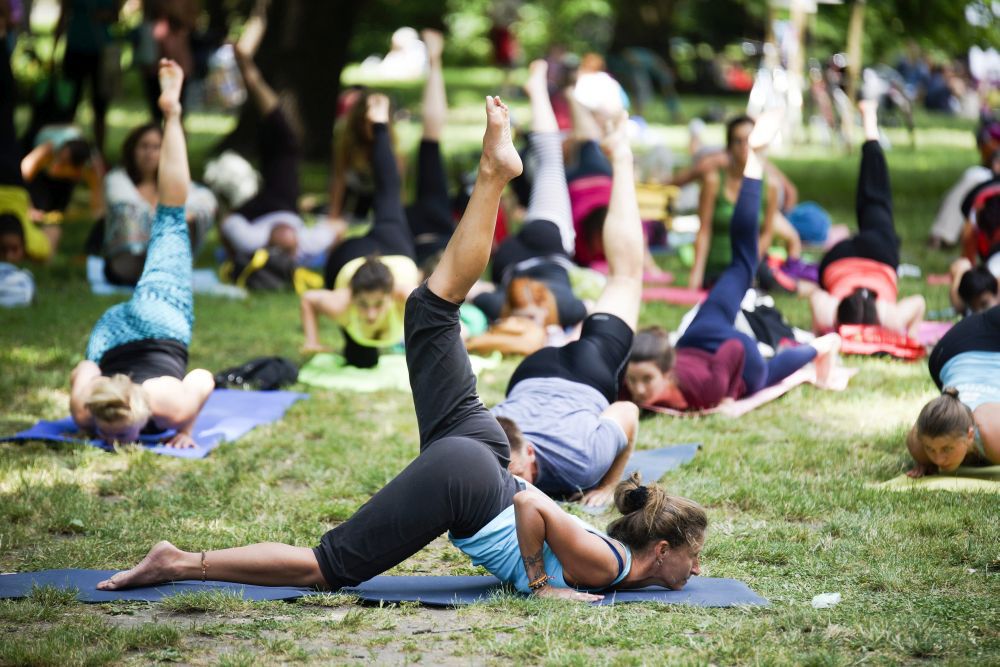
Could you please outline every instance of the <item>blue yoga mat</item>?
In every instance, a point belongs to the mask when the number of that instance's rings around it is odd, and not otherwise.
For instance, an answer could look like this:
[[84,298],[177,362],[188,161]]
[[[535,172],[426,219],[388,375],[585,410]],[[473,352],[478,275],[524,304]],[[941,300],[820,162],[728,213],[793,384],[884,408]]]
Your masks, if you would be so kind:
[[[96,589],[96,584],[114,574],[116,570],[61,569],[26,573],[0,575],[0,599],[28,597],[35,586],[77,589],[80,602],[97,603],[125,600],[154,602],[181,593],[217,591],[250,600],[290,600],[318,593],[308,588],[259,586],[210,581],[182,581],[120,591],[101,591]],[[411,601],[434,607],[454,607],[485,601],[506,590],[493,576],[378,576],[356,587],[342,589],[343,593],[354,595],[365,601],[393,603]],[[602,605],[638,602],[657,602],[665,604],[685,604],[705,607],[766,606],[770,603],[739,580],[693,576],[681,592],[654,587],[631,591],[609,592],[598,604]]]
[[[236,440],[257,426],[279,420],[293,403],[309,396],[301,393],[282,391],[250,391],[223,389],[216,389],[209,397],[194,425],[193,438],[197,446],[189,449],[177,449],[158,444],[175,433],[170,431],[159,434],[141,436],[141,441],[151,452],[183,458],[203,458],[222,442]],[[57,421],[41,421],[32,427],[13,436],[0,439],[0,441],[18,441],[35,440],[65,442],[82,441],[109,451],[114,448],[102,440],[89,439],[80,432],[71,418]]]
[[[701,447],[700,443],[688,443],[684,444],[648,450],[640,450],[634,451],[627,464],[621,478],[625,479],[635,471],[640,472],[644,483],[652,483],[657,481],[666,473],[677,468],[693,459]],[[595,515],[604,513],[608,506],[587,506],[580,504],[573,504],[584,512]]]
[[623,480],[637,470],[641,473],[644,482],[656,482],[665,474],[692,460],[701,447],[701,443],[688,443],[649,450],[640,450],[634,451],[627,464],[623,476]]

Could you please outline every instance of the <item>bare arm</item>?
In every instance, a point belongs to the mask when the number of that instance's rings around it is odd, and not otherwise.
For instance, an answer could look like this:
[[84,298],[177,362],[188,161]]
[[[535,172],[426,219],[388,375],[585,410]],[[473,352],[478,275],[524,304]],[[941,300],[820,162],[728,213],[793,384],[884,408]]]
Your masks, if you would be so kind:
[[724,166],[728,163],[728,157],[723,150],[704,157],[686,168],[679,171],[669,180],[667,184],[681,187],[697,180],[703,179],[706,174],[716,170]]
[[98,163],[87,168],[84,172],[83,177],[87,184],[90,195],[90,206],[92,215],[96,218],[104,217],[105,211],[105,206],[103,182],[104,173],[102,165]]
[[769,182],[767,192],[767,203],[759,237],[758,248],[758,253],[759,257],[765,257],[773,241],[775,230],[775,218],[778,211],[778,186],[773,182]]
[[907,435],[906,442],[908,450],[915,462],[914,467],[907,472],[908,477],[918,478],[928,474],[933,474],[937,472],[937,466],[932,463],[918,439],[916,432],[916,426],[912,426]]
[[952,262],[949,269],[951,277],[951,282],[949,290],[949,299],[956,312],[961,313],[965,311],[966,306],[958,292],[962,277],[973,268],[972,262],[964,257],[960,257]]
[[89,410],[86,406],[86,401],[89,396],[89,390],[91,382],[102,374],[99,367],[94,361],[84,360],[76,365],[71,374],[70,412],[73,419],[79,428],[88,432],[93,432],[95,426],[93,418]]
[[993,464],[1000,464],[1000,403],[983,403],[975,409],[974,416],[975,421],[978,426],[980,436],[987,459]]
[[897,315],[900,319],[900,330],[905,331],[908,336],[915,339],[918,337],[920,325],[922,323],[924,314],[926,310],[926,303],[922,295],[912,295],[897,302],[896,307]]
[[190,447],[195,444],[191,438],[193,426],[204,404],[214,389],[214,378],[210,372],[204,369],[195,369],[187,374],[183,380],[169,377],[152,378],[142,384],[147,393],[154,420],[159,427],[175,429],[178,433],[168,442],[173,447]]
[[813,327],[814,332],[821,333],[825,333],[833,330],[836,322],[836,313],[839,303],[839,301],[823,289],[818,289],[809,296],[810,308],[812,313]]
[[709,171],[702,180],[702,186],[699,199],[699,212],[700,226],[695,242],[695,255],[694,262],[689,275],[688,287],[692,289],[700,289],[704,280],[704,273],[707,262],[708,254],[712,236],[712,221],[715,210],[715,201],[718,191],[721,186],[717,171]]
[[[600,588],[609,584],[614,578],[617,571],[617,563],[604,541],[584,528],[547,496],[532,488],[520,492],[514,496],[514,508],[518,542],[529,583],[543,581],[546,574],[543,556],[546,542],[563,567],[565,579],[576,585],[589,588]],[[562,588],[556,588],[547,584],[533,591],[538,597],[558,597],[580,601],[594,601],[604,597]]]
[[51,142],[44,142],[28,153],[21,161],[21,171],[23,180],[27,183],[32,182],[37,175],[48,163],[52,158],[54,150]]
[[622,478],[629,460],[634,451],[638,428],[639,412],[638,408],[634,403],[627,401],[619,401],[612,404],[602,413],[601,417],[613,420],[621,427],[626,436],[627,441],[626,446],[617,454],[606,473],[595,487],[583,495],[583,504],[590,506],[601,506],[609,502],[613,497],[615,487]]
[[302,294],[300,301],[300,308],[304,337],[303,349],[307,351],[316,351],[321,349],[318,332],[318,315],[321,314],[334,319],[338,318],[346,312],[350,304],[351,294],[349,288],[341,288],[334,290],[309,290]]

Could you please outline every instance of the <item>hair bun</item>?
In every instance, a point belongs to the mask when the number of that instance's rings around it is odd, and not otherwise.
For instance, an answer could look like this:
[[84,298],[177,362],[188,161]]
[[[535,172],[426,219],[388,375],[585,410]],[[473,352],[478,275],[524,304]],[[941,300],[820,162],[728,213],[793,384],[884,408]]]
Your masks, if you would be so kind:
[[648,502],[650,494],[647,486],[640,486],[627,493],[627,501],[631,511],[638,511],[644,508]]
[[956,399],[960,398],[959,397],[959,391],[956,387],[952,386],[947,386],[942,389],[942,395],[946,395]]

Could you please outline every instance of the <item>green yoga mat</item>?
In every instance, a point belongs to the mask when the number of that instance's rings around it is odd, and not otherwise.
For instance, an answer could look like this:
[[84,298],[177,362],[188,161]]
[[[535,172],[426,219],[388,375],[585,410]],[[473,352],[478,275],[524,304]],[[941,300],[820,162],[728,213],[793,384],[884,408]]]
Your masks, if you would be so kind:
[[[361,369],[345,365],[343,357],[336,354],[317,354],[300,369],[298,379],[302,383],[323,388],[356,392],[369,392],[388,390],[410,391],[408,374],[405,357],[401,354],[382,354],[376,367],[369,369]],[[491,357],[483,357],[476,355],[470,355],[473,371],[477,376],[484,370],[498,367],[502,359],[501,355],[497,354]]]
[[916,479],[909,478],[904,474],[877,485],[876,487],[894,491],[919,490],[934,490],[968,492],[1000,493],[1000,465],[983,467],[960,467],[954,473],[929,475]]

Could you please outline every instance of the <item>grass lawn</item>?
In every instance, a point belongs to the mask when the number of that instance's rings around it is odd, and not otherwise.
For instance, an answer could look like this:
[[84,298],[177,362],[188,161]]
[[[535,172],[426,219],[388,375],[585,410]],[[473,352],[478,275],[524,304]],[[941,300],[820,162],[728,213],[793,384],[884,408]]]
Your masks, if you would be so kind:
[[[371,608],[333,594],[296,603],[246,603],[219,596],[190,595],[161,604],[81,605],[59,592],[42,589],[28,600],[0,602],[0,664],[85,664],[173,662],[238,665],[296,662],[627,664],[808,664],[899,663],[1000,664],[1000,530],[996,495],[881,492],[870,487],[907,469],[903,434],[933,390],[925,364],[850,358],[845,363],[861,369],[845,394],[802,388],[736,422],[720,417],[677,421],[662,417],[644,421],[638,440],[640,449],[695,440],[705,445],[694,461],[661,480],[673,491],[705,504],[711,521],[703,559],[704,574],[742,579],[773,602],[771,608],[714,610],[646,605],[597,608],[507,597],[466,609]],[[182,461],[134,450],[110,455],[86,446],[0,445],[0,572],[70,567],[119,568],[134,564],[159,538],[196,550],[272,540],[311,546],[327,528],[343,520],[415,456],[418,438],[409,395],[390,392],[361,396],[315,389],[278,424],[257,430],[200,461]],[[62,257],[37,272],[37,304],[0,314],[0,432],[9,433],[67,413],[69,371],[82,355],[92,323],[117,299],[91,296],[83,277],[82,243],[88,224],[68,225]],[[951,255],[924,250],[923,242],[942,193],[976,157],[968,126],[921,116],[915,151],[896,130],[889,134],[898,147],[888,154],[904,261],[921,265],[926,273],[944,271]],[[216,370],[262,355],[280,354],[301,361],[298,304],[293,294],[257,295],[243,303],[198,296],[190,366]],[[777,160],[798,185],[803,198],[819,201],[840,222],[852,225],[858,156],[807,146]],[[481,135],[480,97],[495,83],[488,72],[450,70],[447,77],[455,110],[443,143],[448,152],[472,156]],[[393,573],[470,574],[476,569],[442,537]],[[230,119],[193,113],[189,125],[196,174]],[[488,406],[500,400],[514,362],[483,375],[479,390]],[[924,293],[932,310],[947,306],[946,289],[904,277],[902,293]],[[142,114],[136,102],[112,110],[112,146]],[[677,324],[683,309],[656,305],[643,310],[643,323]],[[806,303],[777,299],[792,323],[808,327]],[[844,601],[832,609],[813,610],[809,600],[822,592],[841,592]],[[686,135],[682,126],[656,126],[672,147],[682,150]],[[324,165],[306,169],[306,190],[323,191]],[[740,100],[684,99],[686,114],[719,102],[738,107]],[[403,149],[411,149],[420,129],[405,122],[399,132]],[[402,102],[417,98],[415,87],[395,89]],[[198,261],[210,266],[211,248]],[[664,264],[684,276],[674,259]]]

